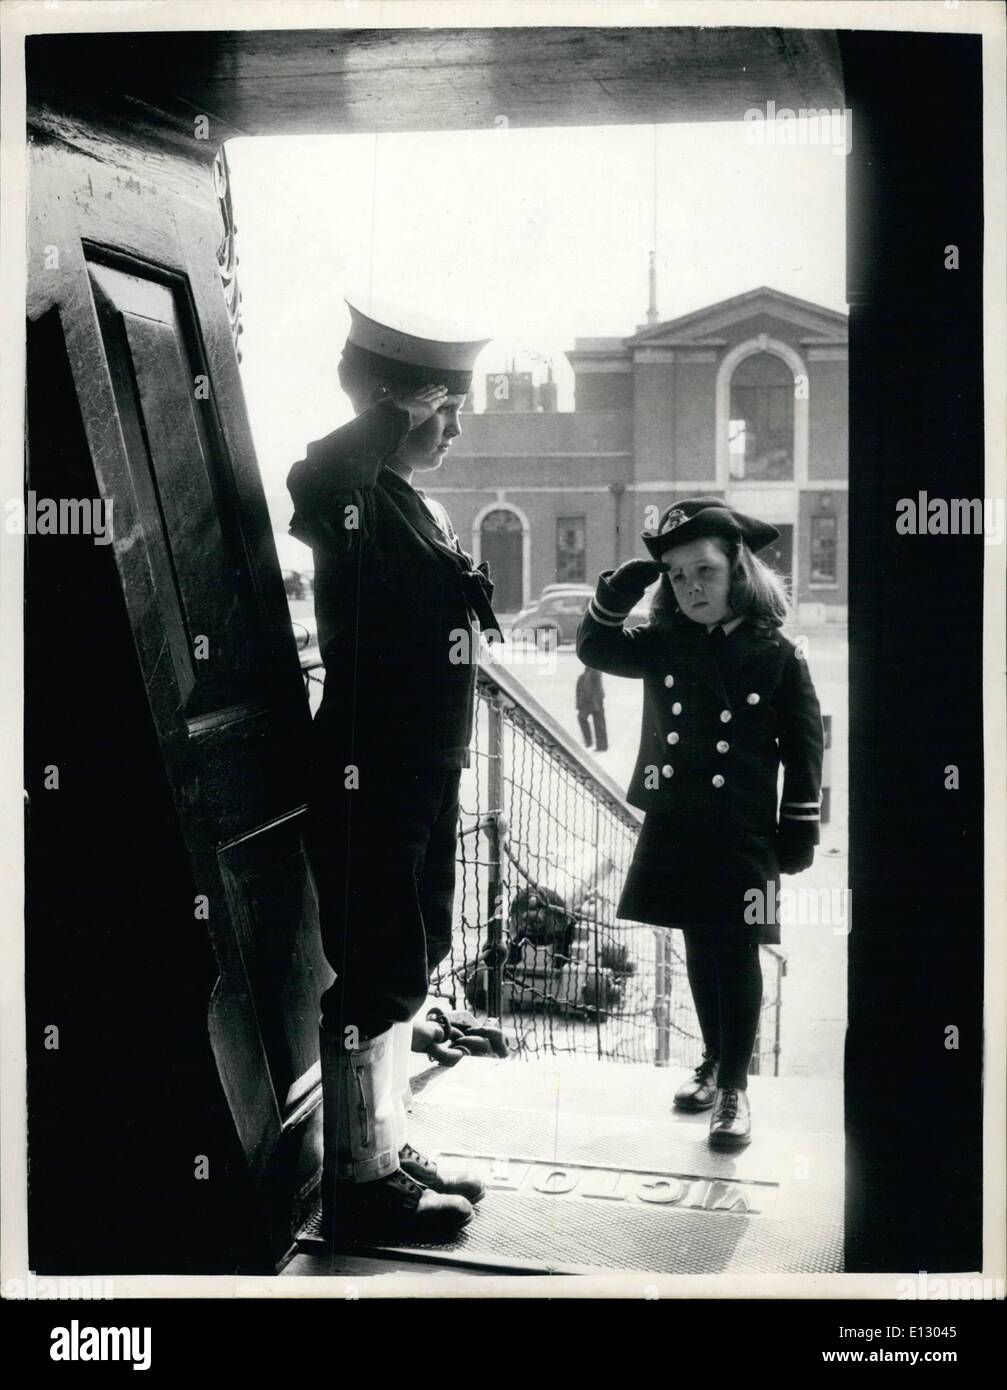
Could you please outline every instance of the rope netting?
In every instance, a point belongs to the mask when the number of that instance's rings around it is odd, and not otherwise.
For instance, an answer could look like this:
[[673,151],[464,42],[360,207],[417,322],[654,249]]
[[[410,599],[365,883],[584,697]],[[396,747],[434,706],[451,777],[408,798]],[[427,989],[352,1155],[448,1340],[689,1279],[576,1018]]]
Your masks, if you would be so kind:
[[[640,827],[638,815],[591,771],[563,731],[544,723],[509,680],[504,690],[493,669],[481,669],[471,767],[463,773],[453,949],[430,988],[456,1006],[499,1015],[523,1055],[571,1053],[608,1060],[691,1066],[698,1064],[703,1047],[689,989],[680,933],[622,921],[615,914]],[[769,952],[762,1025],[752,1070],[776,1072],[781,959]]]
[[[615,913],[639,832],[640,818],[615,789],[592,771],[574,742],[510,675],[483,665],[478,672],[476,721],[469,768],[462,775],[452,951],[431,981],[431,994],[456,1007],[499,1016],[519,1056],[573,1054],[613,1061],[694,1067],[701,1058],[702,1042],[688,984],[681,933],[619,920]],[[778,1074],[782,956],[770,949],[763,951],[764,995],[762,1021],[751,1071]],[[320,668],[313,662],[303,670],[312,710],[321,696]]]

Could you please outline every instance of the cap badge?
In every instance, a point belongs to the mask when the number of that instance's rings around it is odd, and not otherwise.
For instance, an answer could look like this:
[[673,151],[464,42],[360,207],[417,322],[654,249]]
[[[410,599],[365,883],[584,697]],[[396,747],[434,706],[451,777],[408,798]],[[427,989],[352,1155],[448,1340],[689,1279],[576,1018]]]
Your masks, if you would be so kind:
[[688,520],[686,515],[680,508],[674,508],[664,520],[661,525],[659,534],[665,534],[675,529]]

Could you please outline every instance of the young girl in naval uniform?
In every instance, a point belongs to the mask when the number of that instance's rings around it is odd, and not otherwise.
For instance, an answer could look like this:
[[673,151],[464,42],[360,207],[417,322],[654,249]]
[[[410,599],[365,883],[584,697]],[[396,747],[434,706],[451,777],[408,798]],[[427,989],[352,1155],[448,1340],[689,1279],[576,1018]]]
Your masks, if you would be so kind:
[[[679,502],[664,513],[657,532],[642,535],[652,560],[634,559],[602,575],[578,635],[578,654],[586,665],[610,674],[644,679],[644,705],[640,750],[627,798],[646,815],[617,913],[620,918],[683,930],[688,976],[704,1043],[703,1061],[675,1097],[675,1107],[689,1111],[711,1109],[710,1144],[717,1149],[741,1149],[752,1137],[746,1081],[763,1000],[759,946],[780,941],[775,913],[780,873],[795,874],[811,866],[818,837],[823,732],[819,704],[803,653],[779,631],[792,612],[782,581],[756,554],[780,534],[773,527],[730,509],[723,499],[704,497]],[[646,626],[626,629],[625,617],[659,576],[661,582]],[[783,787],[778,806],[778,777],[783,764]]]

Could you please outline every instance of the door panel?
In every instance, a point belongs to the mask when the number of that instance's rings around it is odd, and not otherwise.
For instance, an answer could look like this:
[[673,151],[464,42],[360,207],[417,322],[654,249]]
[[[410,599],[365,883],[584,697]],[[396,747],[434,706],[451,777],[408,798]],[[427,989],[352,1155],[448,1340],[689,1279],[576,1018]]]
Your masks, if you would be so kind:
[[313,911],[312,892],[300,843],[299,817],[293,816],[267,829],[244,838],[220,853],[220,862],[232,917],[238,930],[249,979],[257,1006],[267,1059],[282,1114],[288,1118],[317,1080],[317,997],[332,977],[321,951],[319,933],[305,933],[298,927]]
[[[234,498],[227,495],[226,456],[218,438],[211,437],[194,394],[200,377],[207,380],[201,364],[186,359],[175,295],[169,287],[89,260],[88,267],[120,416],[128,425],[133,483],[144,496],[149,515],[158,519],[171,584],[162,596],[172,610],[164,615],[175,639],[172,655],[187,718],[256,699],[267,653],[248,569],[232,523],[225,537],[222,518],[234,516]],[[205,644],[206,657],[194,656],[197,638]]]
[[480,531],[480,559],[488,562],[494,587],[493,603],[499,613],[517,612],[524,604],[522,571],[523,549],[523,537],[520,519],[513,513],[503,508],[491,512],[482,520]]
[[482,535],[482,558],[488,562],[494,587],[493,601],[495,609],[502,613],[518,611],[522,605],[522,537],[520,533],[493,532]]
[[[208,169],[205,206],[62,149],[36,151],[31,190],[34,265],[53,243],[61,254],[60,275],[48,283],[37,276],[32,298],[36,312],[57,305],[99,490],[113,505],[114,551],[138,660],[199,896],[184,930],[208,930],[221,975],[207,1005],[207,1025],[225,1093],[248,1160],[260,1174],[270,1169],[286,1127],[317,1119],[317,999],[332,977],[320,951],[315,900],[299,837],[306,793],[301,772],[309,718],[284,592],[248,428],[214,251],[220,232]],[[306,1171],[276,1178],[293,1196],[312,1176]],[[313,1163],[311,1145],[302,1145],[296,1162]]]

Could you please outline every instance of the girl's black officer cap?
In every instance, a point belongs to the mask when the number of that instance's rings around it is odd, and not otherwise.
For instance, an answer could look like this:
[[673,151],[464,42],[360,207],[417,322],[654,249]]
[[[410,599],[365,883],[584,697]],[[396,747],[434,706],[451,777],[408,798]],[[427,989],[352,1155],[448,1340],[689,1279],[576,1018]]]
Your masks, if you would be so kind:
[[730,507],[723,498],[701,497],[677,502],[662,514],[657,531],[645,531],[641,537],[653,559],[659,562],[669,549],[711,536],[744,540],[750,551],[756,552],[778,539],[780,533],[775,527],[739,512]]

